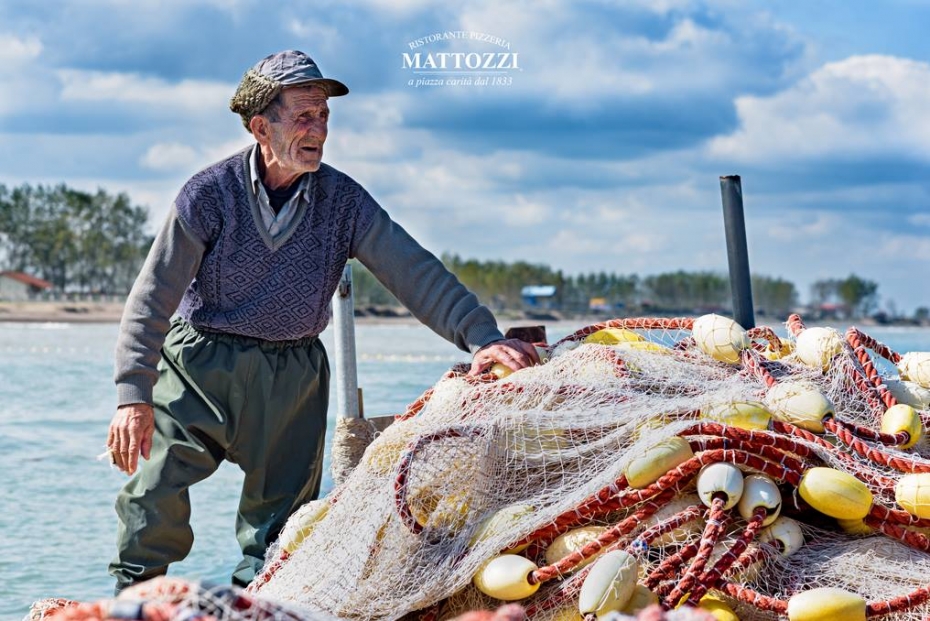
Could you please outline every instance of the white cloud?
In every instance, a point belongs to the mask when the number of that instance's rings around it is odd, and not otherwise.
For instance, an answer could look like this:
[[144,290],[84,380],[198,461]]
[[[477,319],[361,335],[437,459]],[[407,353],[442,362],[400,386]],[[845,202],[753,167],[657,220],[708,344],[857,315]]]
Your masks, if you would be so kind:
[[0,34],[0,70],[3,70],[11,65],[15,66],[19,63],[36,59],[42,52],[43,46],[40,40],[34,36],[23,38],[13,34],[8,33]]
[[39,62],[44,47],[40,39],[34,36],[24,37],[9,33],[0,33],[0,116],[19,110],[40,107],[46,97],[50,95],[51,87],[44,78],[46,73]]
[[908,223],[918,226],[923,226],[930,227],[930,214],[914,214],[908,218]]
[[705,47],[726,45],[732,42],[730,36],[722,31],[716,31],[701,27],[688,17],[673,26],[669,34],[665,39],[653,42],[642,38],[637,38],[637,43],[646,49],[659,53],[664,53]]
[[765,233],[773,240],[780,242],[793,244],[800,243],[808,244],[823,241],[831,242],[842,220],[841,216],[827,212],[806,211],[792,212],[786,210],[785,217],[776,221],[765,229]]
[[89,4],[126,10],[130,10],[136,12],[143,11],[147,13],[164,13],[166,9],[187,9],[198,4],[208,6],[236,15],[250,6],[255,4],[255,0],[89,0],[84,0]]
[[320,20],[309,18],[292,18],[285,19],[285,27],[289,32],[303,40],[312,42],[313,55],[327,56],[337,54],[340,46],[344,40],[337,28]]
[[[894,234],[886,233],[881,235],[878,244],[878,253],[892,261],[918,261],[925,264],[930,261],[930,236],[924,236],[909,234]],[[928,283],[930,278],[924,277],[924,282]]]
[[[535,3],[532,11],[523,3],[476,2],[467,4],[454,27],[466,30],[492,33],[510,40],[526,70],[514,76],[514,90],[537,97],[543,95],[543,102],[553,99],[582,109],[599,103],[690,95],[706,100],[709,93],[766,89],[782,84],[798,62],[806,59],[807,44],[792,29],[745,6],[719,1],[712,4],[727,6],[713,25],[703,25],[691,16],[702,13],[697,3],[672,0],[654,6],[645,0],[627,3],[601,2],[599,6],[562,0],[548,0]],[[648,36],[633,23],[627,23],[623,16],[656,12],[672,23],[665,33]]]
[[255,142],[250,136],[243,133],[243,137],[202,148],[197,148],[179,142],[157,143],[148,148],[140,159],[140,165],[149,169],[164,172],[186,172],[190,174],[226,157]]
[[521,226],[533,222],[544,222],[550,219],[552,211],[550,206],[541,201],[529,199],[523,194],[517,194],[504,204],[498,206],[498,213],[503,222],[509,226]]
[[61,100],[68,102],[115,102],[148,106],[159,109],[174,109],[210,113],[225,109],[236,86],[219,82],[196,80],[185,80],[175,83],[134,73],[106,72],[64,69],[57,72],[62,85]]
[[198,152],[190,146],[178,143],[158,143],[149,148],[139,161],[141,165],[152,170],[169,171],[191,169],[198,158]]
[[406,14],[426,9],[435,5],[434,0],[361,0],[360,3],[366,5],[371,8],[384,13],[397,14]]
[[708,150],[712,156],[744,162],[759,162],[836,157],[841,159],[868,156],[908,157],[930,162],[930,116],[926,112],[930,107],[930,64],[898,57],[871,55],[853,57],[825,65],[789,88],[770,97],[745,96],[735,100],[741,127],[733,134],[716,138],[709,143]]

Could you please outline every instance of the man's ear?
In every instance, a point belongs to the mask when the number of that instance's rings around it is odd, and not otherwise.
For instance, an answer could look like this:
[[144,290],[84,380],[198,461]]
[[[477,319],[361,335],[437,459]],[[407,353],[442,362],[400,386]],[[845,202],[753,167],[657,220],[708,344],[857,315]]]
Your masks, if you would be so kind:
[[261,142],[263,140],[267,140],[268,130],[268,123],[266,119],[260,115],[256,115],[249,121],[249,128],[254,137]]

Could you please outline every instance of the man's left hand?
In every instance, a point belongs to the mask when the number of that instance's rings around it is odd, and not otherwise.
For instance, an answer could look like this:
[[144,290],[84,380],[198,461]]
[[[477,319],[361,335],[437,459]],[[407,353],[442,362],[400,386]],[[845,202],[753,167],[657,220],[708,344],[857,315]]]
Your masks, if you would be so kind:
[[478,375],[486,370],[496,362],[500,363],[514,371],[533,365],[539,364],[539,357],[535,348],[532,344],[516,339],[505,339],[488,344],[475,353],[469,374],[473,376]]

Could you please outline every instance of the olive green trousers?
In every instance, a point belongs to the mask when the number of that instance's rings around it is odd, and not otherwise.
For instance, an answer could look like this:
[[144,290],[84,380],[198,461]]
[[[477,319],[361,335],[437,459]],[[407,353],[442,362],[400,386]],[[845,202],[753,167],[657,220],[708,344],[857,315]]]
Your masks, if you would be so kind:
[[184,559],[195,540],[190,524],[189,487],[213,474],[224,459],[238,464],[245,474],[235,527],[244,558],[233,573],[233,584],[247,585],[261,568],[267,547],[275,540],[291,512],[318,495],[321,482],[330,372],[325,350],[317,337],[281,343],[197,330],[185,322],[176,319],[166,337],[154,392],[155,427],[150,460],[140,460],[140,468],[119,494],[115,505],[119,520],[116,558],[110,564],[110,573],[117,579],[117,592],[128,585],[167,573],[168,564]]

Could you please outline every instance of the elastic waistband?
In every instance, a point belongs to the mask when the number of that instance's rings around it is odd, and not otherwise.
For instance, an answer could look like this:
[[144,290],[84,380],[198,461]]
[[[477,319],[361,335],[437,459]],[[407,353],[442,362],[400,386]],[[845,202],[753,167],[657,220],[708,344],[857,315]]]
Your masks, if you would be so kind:
[[174,319],[176,325],[186,328],[204,337],[221,342],[233,343],[245,345],[257,346],[263,349],[280,350],[294,348],[305,348],[312,345],[319,340],[317,336],[309,336],[292,340],[272,341],[244,335],[215,331],[206,328],[198,327],[181,318]]

